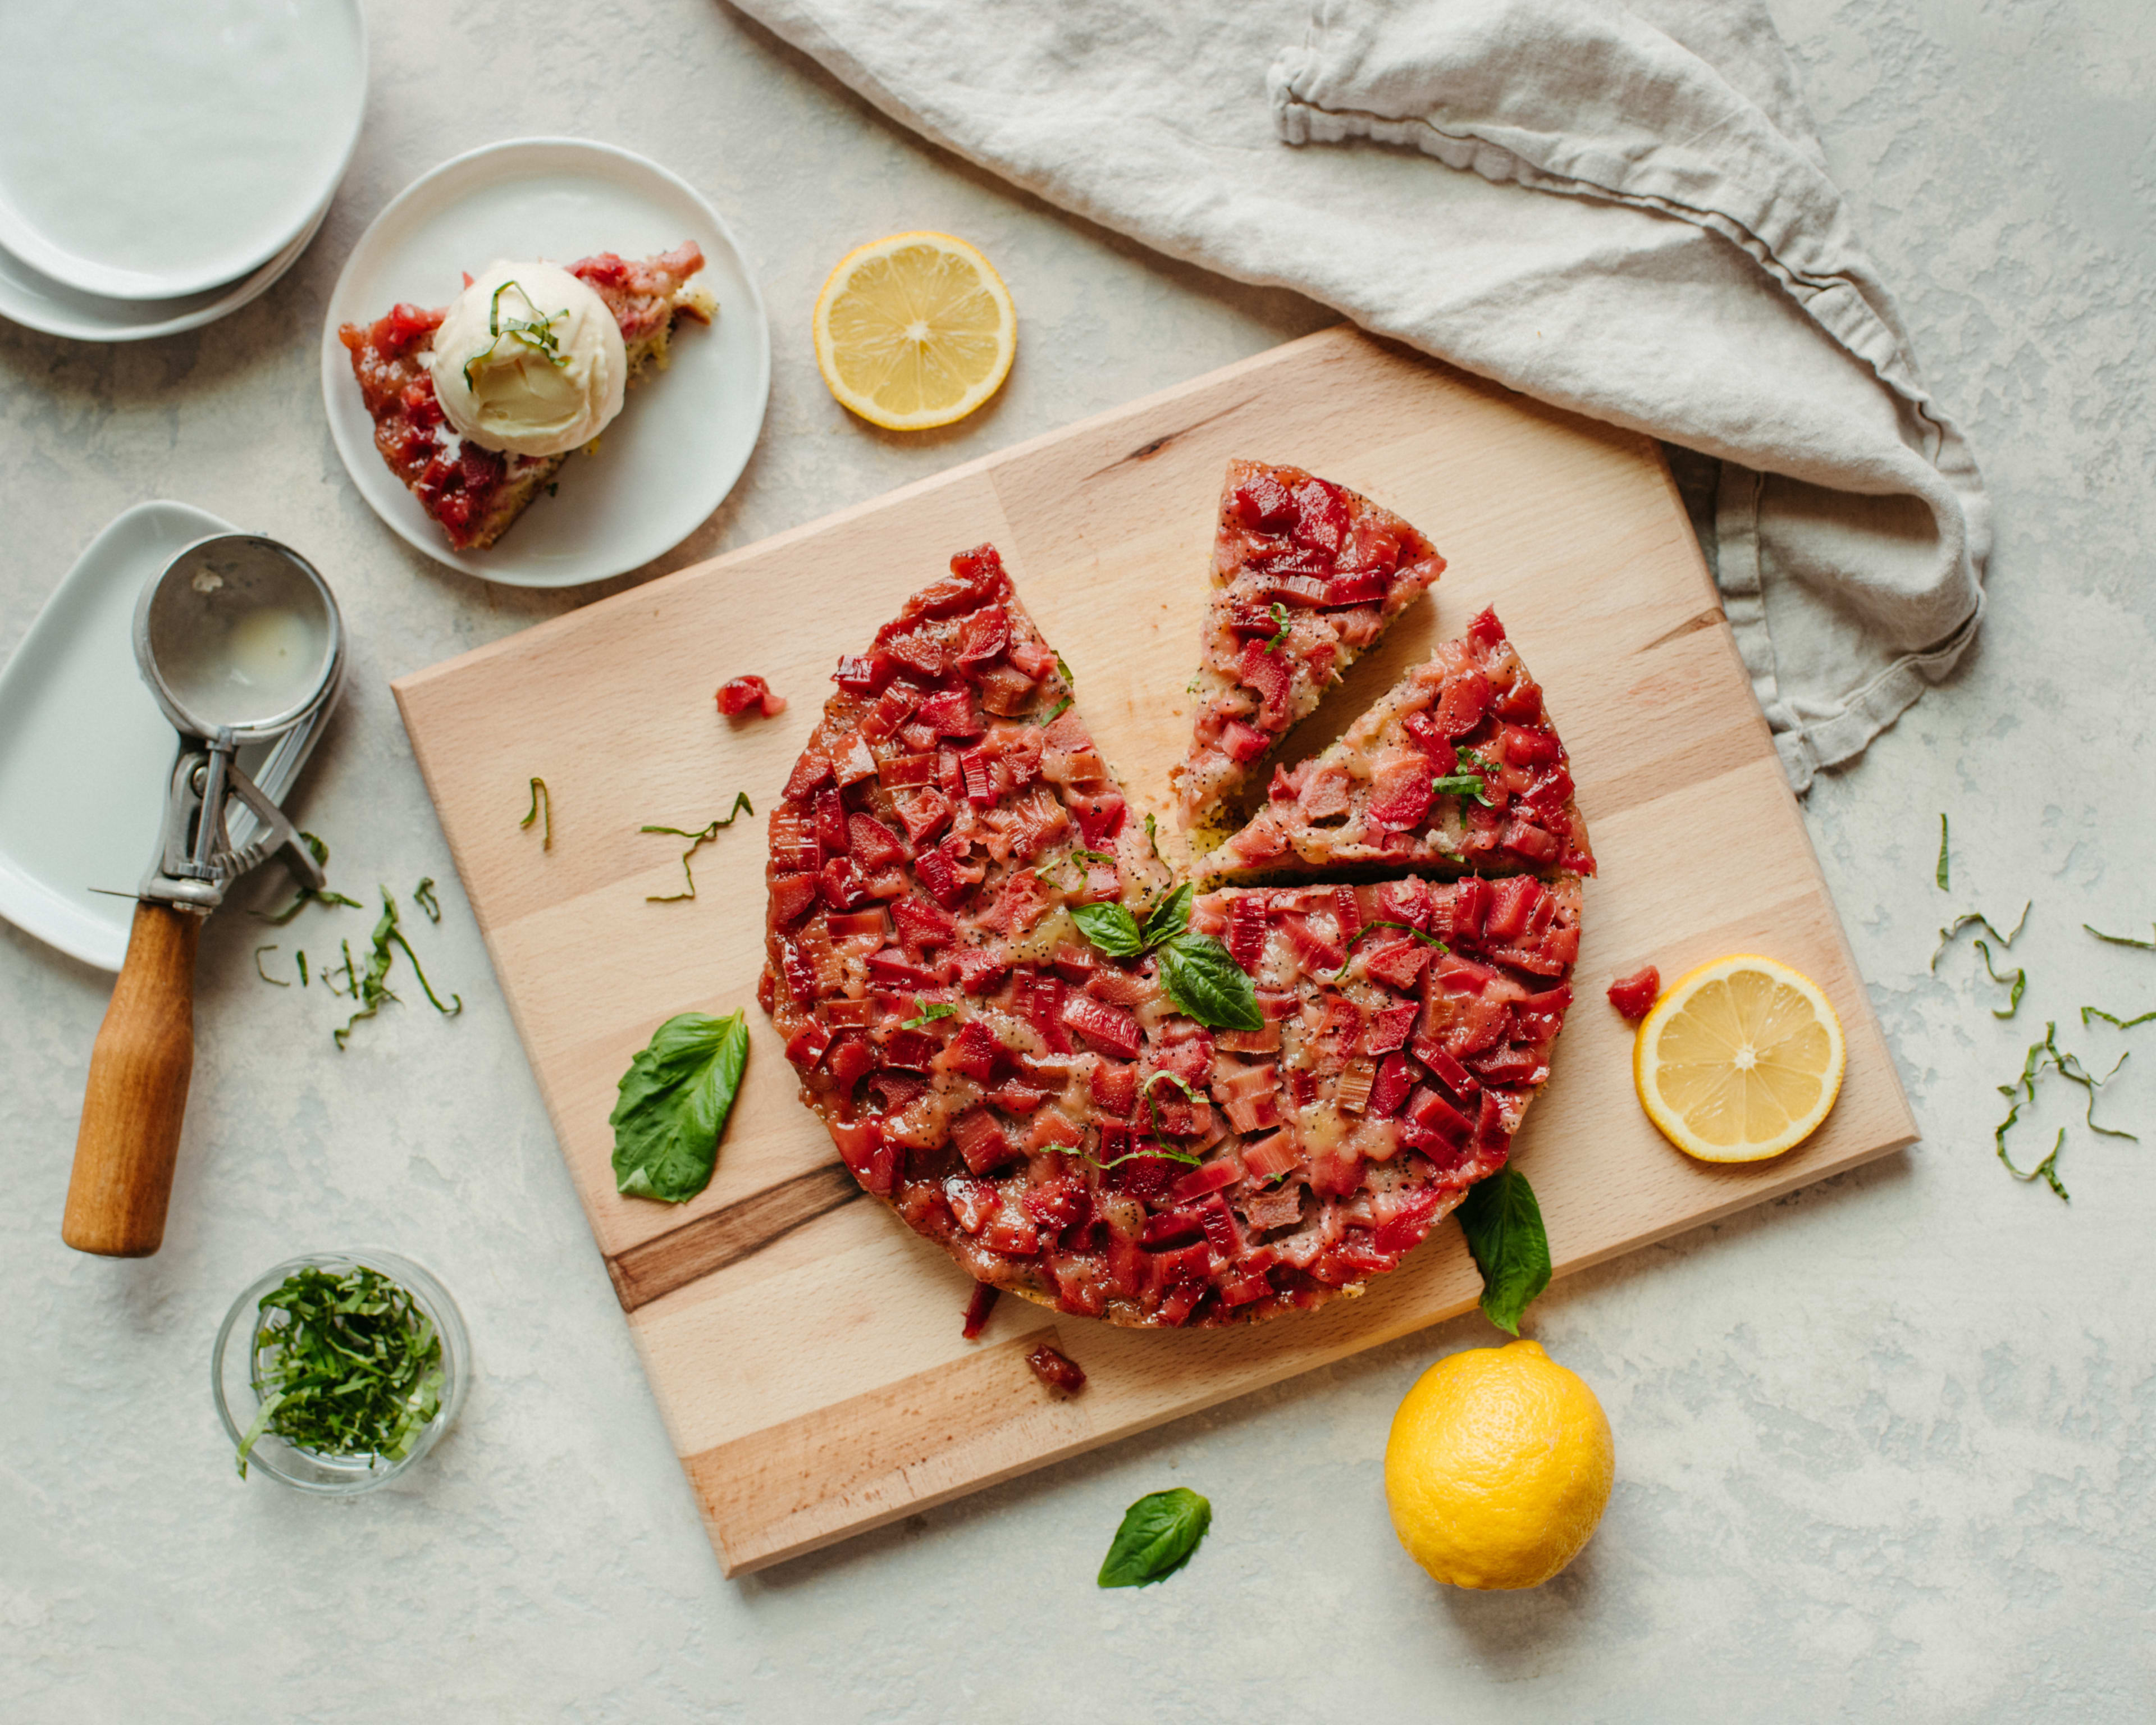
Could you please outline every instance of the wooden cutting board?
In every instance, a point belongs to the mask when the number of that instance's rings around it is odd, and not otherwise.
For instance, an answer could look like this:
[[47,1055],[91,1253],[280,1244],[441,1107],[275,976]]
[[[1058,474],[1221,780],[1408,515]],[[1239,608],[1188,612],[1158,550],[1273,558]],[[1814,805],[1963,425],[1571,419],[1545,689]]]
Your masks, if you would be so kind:
[[[1172,1334],[1120,1330],[1005,1298],[978,1344],[960,1338],[969,1279],[855,1186],[813,1116],[753,996],[762,958],[764,819],[829,690],[829,672],[963,547],[995,542],[1035,619],[1071,666],[1082,711],[1138,811],[1166,813],[1166,769],[1183,751],[1217,490],[1232,455],[1301,465],[1361,490],[1421,526],[1450,560],[1443,579],[1310,723],[1316,747],[1482,605],[1495,603],[1564,733],[1602,872],[1588,887],[1576,1004],[1515,1154],[1539,1194],[1559,1275],[1775,1196],[1912,1142],[1913,1122],[1665,463],[1650,439],[1567,415],[1342,328],[1318,333],[1127,407],[644,586],[397,682],[404,721],[583,1204],[726,1574],[745,1573],[1469,1310],[1480,1284],[1456,1228],[1445,1227],[1366,1296],[1247,1331]],[[1633,1099],[1628,1027],[1599,998],[1609,978],[1650,958],[1668,978],[1708,957],[1743,949],[1777,955],[1817,978],[1845,1020],[1849,1074],[1835,1112],[1809,1144],[1768,1164],[1722,1168],[1688,1161],[1656,1134]],[[680,1010],[746,1008],[753,1040],[747,1075],[708,1191],[678,1209],[616,1195],[608,1121],[619,1077],[658,1023]],[[682,886],[681,839],[639,833],[644,823],[699,829],[747,789],[757,808],[697,853],[693,901],[649,902]],[[778,720],[726,721],[714,711],[717,683],[758,672],[793,703]],[[1022,1362],[1045,1335],[1090,1374],[1076,1399],[1052,1397]],[[550,788],[552,840],[519,826],[534,774]]]

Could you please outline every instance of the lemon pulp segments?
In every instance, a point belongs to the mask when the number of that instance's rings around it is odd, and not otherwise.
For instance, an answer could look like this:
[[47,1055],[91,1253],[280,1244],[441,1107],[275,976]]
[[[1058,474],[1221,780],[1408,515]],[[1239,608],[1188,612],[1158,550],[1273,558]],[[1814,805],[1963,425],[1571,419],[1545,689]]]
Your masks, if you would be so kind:
[[988,261],[967,243],[946,235],[919,233],[891,236],[855,249],[834,270],[819,299],[815,331],[819,367],[835,398],[853,411],[888,429],[920,429],[949,423],[973,410],[1000,386],[1014,352],[1014,317],[1008,293]]

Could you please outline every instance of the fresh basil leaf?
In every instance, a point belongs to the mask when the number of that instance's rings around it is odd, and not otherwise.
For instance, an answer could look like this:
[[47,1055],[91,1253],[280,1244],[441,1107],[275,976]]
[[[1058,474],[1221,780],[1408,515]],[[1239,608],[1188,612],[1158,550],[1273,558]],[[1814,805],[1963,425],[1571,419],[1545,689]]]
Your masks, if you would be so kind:
[[1162,983],[1176,1005],[1187,1015],[1210,1027],[1249,1032],[1260,1031],[1265,1024],[1250,977],[1219,942],[1209,936],[1184,932],[1163,943],[1158,950]]
[[619,1192],[679,1204],[699,1194],[709,1183],[716,1162],[718,1141],[739,1089],[749,1047],[745,1014],[738,1010],[722,1019],[696,1013],[680,1014],[660,1026],[645,1049],[637,1053],[619,1085],[619,1099],[608,1119],[616,1133],[613,1163]]
[[1099,950],[1111,957],[1133,957],[1143,952],[1145,944],[1135,918],[1121,902],[1086,904],[1072,908],[1072,918],[1086,937]]
[[1141,936],[1147,949],[1182,934],[1187,930],[1194,893],[1194,886],[1187,881],[1153,909],[1145,920]]
[[1548,1244],[1538,1204],[1525,1177],[1510,1164],[1471,1188],[1458,1211],[1461,1228],[1485,1282],[1481,1307],[1491,1323],[1517,1337],[1519,1319],[1532,1300],[1548,1287],[1553,1272]]
[[1188,1488],[1179,1487],[1147,1495],[1128,1507],[1096,1578],[1102,1589],[1151,1585],[1163,1580],[1187,1563],[1210,1527],[1211,1510],[1209,1500]]
[[1485,791],[1485,783],[1481,776],[1471,773],[1457,773],[1453,774],[1436,777],[1433,782],[1433,792],[1437,794],[1471,797],[1486,806],[1491,806]]

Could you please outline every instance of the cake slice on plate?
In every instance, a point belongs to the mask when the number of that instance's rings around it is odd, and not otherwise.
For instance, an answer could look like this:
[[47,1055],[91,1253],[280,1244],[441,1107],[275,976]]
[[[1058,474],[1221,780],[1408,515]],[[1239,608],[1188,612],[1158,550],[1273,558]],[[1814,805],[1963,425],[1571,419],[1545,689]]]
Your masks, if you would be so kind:
[[1266,805],[1204,860],[1215,876],[1411,867],[1436,872],[1594,872],[1585,824],[1575,803],[1568,758],[1542,695],[1492,610],[1484,610],[1460,638],[1441,644],[1322,752],[1290,768],[1276,768]]
[[401,303],[373,323],[340,327],[383,459],[459,550],[481,550],[496,542],[576,449],[589,446],[620,409],[624,388],[665,362],[669,336],[681,316],[708,324],[717,309],[711,294],[690,281],[705,263],[695,243],[639,261],[603,253],[562,268],[538,262],[493,264],[449,305],[430,310]]
[[1231,461],[1219,506],[1209,601],[1204,619],[1192,746],[1170,777],[1182,825],[1188,830],[1221,825],[1224,807],[1290,727],[1316,708],[1322,695],[1441,572],[1445,562],[1424,536],[1404,520],[1354,492],[1296,467]]

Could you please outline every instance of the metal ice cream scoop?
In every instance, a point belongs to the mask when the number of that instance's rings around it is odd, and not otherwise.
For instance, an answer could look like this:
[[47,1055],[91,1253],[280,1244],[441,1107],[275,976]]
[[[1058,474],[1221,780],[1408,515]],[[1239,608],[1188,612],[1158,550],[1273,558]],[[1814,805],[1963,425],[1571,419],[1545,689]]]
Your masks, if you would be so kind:
[[[295,552],[260,535],[217,535],[186,548],[146,587],[135,614],[134,644],[140,674],[179,736],[158,846],[141,886],[126,957],[93,1050],[62,1235],[71,1247],[111,1256],[150,1255],[161,1244],[192,1065],[193,968],[202,922],[241,874],[280,851],[300,879],[319,889],[323,871],[279,807],[341,690],[345,642],[340,611],[326,581]],[[252,774],[240,763],[243,749],[256,760]]]

